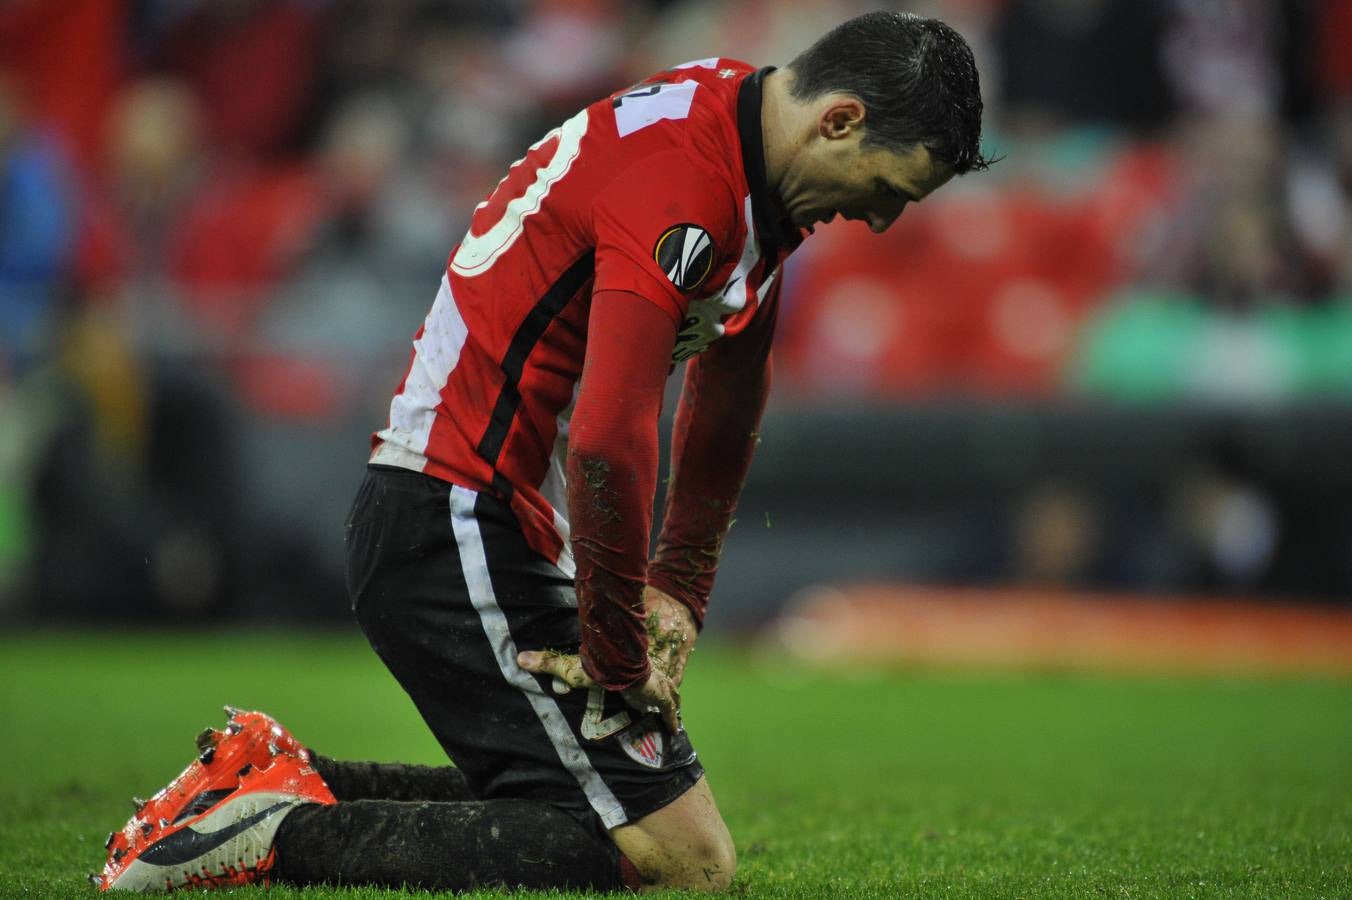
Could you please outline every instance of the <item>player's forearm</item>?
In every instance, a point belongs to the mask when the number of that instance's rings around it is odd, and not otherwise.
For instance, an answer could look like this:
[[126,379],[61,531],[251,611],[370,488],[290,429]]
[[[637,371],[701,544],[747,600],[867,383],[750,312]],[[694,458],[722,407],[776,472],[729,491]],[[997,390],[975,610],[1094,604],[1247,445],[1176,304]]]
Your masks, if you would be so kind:
[[651,524],[656,441],[653,437],[653,476],[647,477],[621,459],[586,448],[569,453],[568,472],[571,517],[574,524],[573,545],[577,568],[575,579],[581,629],[581,657],[585,672],[607,689],[620,690],[642,681],[648,674],[647,642],[642,594],[645,577],[646,538]]
[[602,291],[595,296],[589,328],[589,351],[573,417],[566,468],[569,512],[581,630],[580,657],[586,674],[607,689],[621,690],[645,681],[649,672],[643,598],[658,460],[657,421],[676,328],[664,312],[637,296]]
[[656,552],[647,574],[648,583],[685,604],[701,627],[726,537],[752,460],[771,379],[769,357],[741,366],[718,365],[715,359],[696,359],[689,368],[673,434],[673,461],[666,513]]

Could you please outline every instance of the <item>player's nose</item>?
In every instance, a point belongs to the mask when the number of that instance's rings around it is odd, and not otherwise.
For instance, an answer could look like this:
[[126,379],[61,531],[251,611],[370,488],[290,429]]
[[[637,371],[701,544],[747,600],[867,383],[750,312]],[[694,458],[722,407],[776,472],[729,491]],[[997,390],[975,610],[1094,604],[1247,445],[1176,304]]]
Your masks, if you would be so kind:
[[870,212],[867,217],[870,229],[873,233],[881,233],[891,226],[904,212],[905,206],[904,203],[897,207]]

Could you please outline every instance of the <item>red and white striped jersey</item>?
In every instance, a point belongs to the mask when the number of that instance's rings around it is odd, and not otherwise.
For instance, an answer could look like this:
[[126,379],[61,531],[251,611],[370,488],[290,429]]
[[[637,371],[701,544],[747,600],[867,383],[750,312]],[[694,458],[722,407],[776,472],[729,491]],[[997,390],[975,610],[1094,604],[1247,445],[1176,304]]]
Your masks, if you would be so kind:
[[431,311],[414,339],[411,365],[392,402],[388,426],[374,435],[371,463],[410,468],[477,491],[490,490],[508,500],[533,548],[573,576],[564,471],[570,419],[587,347],[588,318],[593,290],[622,290],[640,295],[667,312],[678,327],[673,363],[700,352],[722,336],[738,333],[770,304],[764,304],[783,259],[803,236],[771,219],[760,125],[762,71],[732,60],[715,58],[686,63],[587,107],[537,142],[477,208],[467,234],[452,255]]

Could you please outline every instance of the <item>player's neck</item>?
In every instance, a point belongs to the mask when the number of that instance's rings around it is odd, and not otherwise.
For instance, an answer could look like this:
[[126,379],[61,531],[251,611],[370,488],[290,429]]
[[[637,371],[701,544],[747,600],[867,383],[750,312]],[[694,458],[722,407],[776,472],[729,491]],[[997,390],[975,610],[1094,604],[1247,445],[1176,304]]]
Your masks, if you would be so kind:
[[791,76],[787,69],[780,68],[768,74],[762,82],[761,124],[767,182],[773,200],[782,210],[784,197],[783,191],[792,160],[796,154],[797,107],[789,93],[788,86]]
[[762,134],[767,182],[772,200],[778,207],[781,214],[787,214],[789,195],[794,189],[798,159],[806,144],[811,132],[813,113],[811,108],[794,100],[789,89],[792,78],[790,70],[781,68],[772,72],[764,79],[762,87]]

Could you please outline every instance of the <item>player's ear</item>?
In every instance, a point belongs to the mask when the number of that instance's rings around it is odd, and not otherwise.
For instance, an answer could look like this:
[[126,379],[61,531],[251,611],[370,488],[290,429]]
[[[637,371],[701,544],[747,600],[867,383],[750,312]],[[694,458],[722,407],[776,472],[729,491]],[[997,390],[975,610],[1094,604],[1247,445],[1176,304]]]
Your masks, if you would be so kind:
[[823,107],[819,115],[818,128],[820,136],[828,140],[836,140],[846,138],[852,133],[862,130],[864,124],[865,112],[864,106],[858,98],[845,94],[834,94],[829,96],[828,101]]

